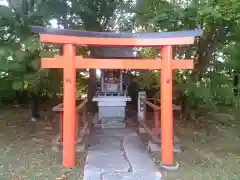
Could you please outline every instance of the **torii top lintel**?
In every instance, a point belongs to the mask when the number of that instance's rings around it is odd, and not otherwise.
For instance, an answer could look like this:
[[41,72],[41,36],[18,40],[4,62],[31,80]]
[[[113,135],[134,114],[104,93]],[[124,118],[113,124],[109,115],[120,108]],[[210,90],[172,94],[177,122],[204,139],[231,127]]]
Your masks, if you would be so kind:
[[104,46],[127,47],[127,46],[134,47],[149,47],[171,45],[184,45],[193,44],[196,36],[201,36],[202,32],[201,30],[193,30],[174,32],[165,32],[143,33],[131,33],[123,32],[125,33],[105,32],[90,32],[70,30],[65,29],[47,28],[43,27],[33,26],[31,30],[35,33],[39,33],[41,42],[45,43],[68,44],[82,45],[93,46]]

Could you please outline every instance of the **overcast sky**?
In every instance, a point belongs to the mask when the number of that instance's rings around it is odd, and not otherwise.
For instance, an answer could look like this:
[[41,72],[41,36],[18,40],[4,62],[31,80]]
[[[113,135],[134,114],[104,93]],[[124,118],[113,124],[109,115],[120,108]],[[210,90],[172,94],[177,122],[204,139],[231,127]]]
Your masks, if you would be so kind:
[[7,1],[5,0],[0,0],[0,5],[8,5]]

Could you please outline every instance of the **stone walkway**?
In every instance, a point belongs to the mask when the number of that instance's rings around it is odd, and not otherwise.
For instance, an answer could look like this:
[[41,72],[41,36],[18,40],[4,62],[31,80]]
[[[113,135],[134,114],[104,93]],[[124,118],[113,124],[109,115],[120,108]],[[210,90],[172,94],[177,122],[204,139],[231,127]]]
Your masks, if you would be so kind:
[[94,129],[90,138],[90,146],[88,150],[88,154],[84,171],[84,180],[160,180],[161,178],[157,169],[155,165],[149,156],[146,149],[135,132],[129,129],[102,129]]

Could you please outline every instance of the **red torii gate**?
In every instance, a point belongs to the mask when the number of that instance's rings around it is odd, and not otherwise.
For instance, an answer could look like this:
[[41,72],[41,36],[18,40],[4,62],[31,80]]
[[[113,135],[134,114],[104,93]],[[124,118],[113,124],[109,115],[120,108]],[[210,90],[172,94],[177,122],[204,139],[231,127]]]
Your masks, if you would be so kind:
[[[162,164],[166,166],[171,166],[173,163],[173,124],[172,101],[172,70],[177,69],[193,69],[193,60],[173,60],[172,53],[172,46],[193,44],[196,36],[200,36],[202,32],[199,30],[194,30],[178,32],[150,33],[132,33],[86,32],[80,32],[71,30],[59,29],[55,29],[32,26],[32,31],[40,34],[40,39],[42,43],[63,44],[63,56],[57,56],[53,58],[42,58],[41,64],[41,68],[64,68],[63,80],[64,84],[63,103],[64,112],[63,119],[63,167],[73,167],[75,163],[75,148],[76,98],[76,68],[84,68],[88,69],[92,68],[97,69],[161,69],[161,96],[161,139],[162,147],[161,156]],[[126,47],[161,47],[161,54],[162,60],[142,59],[104,59],[84,58],[81,56],[76,56],[76,45],[85,46]]]

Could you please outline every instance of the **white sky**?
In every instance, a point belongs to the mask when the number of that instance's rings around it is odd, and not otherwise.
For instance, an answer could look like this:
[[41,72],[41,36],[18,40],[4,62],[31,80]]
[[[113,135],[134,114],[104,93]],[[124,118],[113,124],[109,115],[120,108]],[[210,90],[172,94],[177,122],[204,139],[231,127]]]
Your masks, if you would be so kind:
[[3,5],[8,6],[8,2],[5,0],[0,0],[0,5]]

